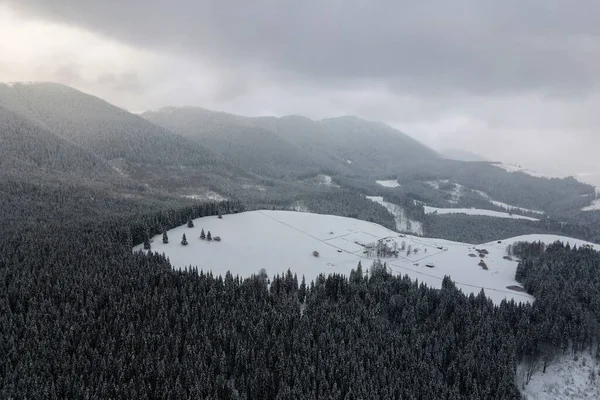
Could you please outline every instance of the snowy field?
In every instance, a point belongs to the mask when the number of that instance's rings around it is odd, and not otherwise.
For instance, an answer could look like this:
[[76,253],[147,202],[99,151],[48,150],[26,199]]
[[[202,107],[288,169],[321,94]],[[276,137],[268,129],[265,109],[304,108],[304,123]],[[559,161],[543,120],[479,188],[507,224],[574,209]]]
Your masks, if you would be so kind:
[[[511,290],[506,286],[518,285],[514,278],[517,262],[504,259],[506,246],[520,240],[553,242],[561,237],[544,235],[530,235],[477,246],[437,239],[431,239],[408,235],[402,235],[376,224],[349,218],[289,211],[255,211],[223,216],[222,220],[215,217],[205,217],[194,220],[194,229],[183,226],[168,231],[170,242],[163,245],[161,235],[153,237],[152,250],[167,255],[175,268],[194,266],[223,276],[229,269],[234,275],[249,276],[264,268],[270,276],[285,272],[288,268],[299,276],[305,275],[307,281],[313,280],[321,273],[337,273],[348,274],[360,261],[367,269],[376,257],[370,256],[368,247],[375,244],[380,240],[391,248],[396,246],[399,251],[398,257],[382,257],[391,273],[410,276],[433,287],[440,287],[444,276],[448,274],[465,293],[477,293],[483,288],[493,301],[498,302],[505,298],[528,302],[533,298],[522,292]],[[210,242],[199,239],[201,229],[223,238],[221,242]],[[479,264],[478,250],[488,250],[483,260],[488,269],[484,270]],[[184,232],[190,245],[184,246],[179,243]],[[579,245],[586,242],[563,238],[573,244]],[[313,251],[319,251],[319,257],[313,257]],[[433,264],[434,268],[428,268],[425,264]],[[134,250],[143,249],[140,244]],[[400,251],[404,242],[405,250]],[[411,253],[407,254],[410,245]]]
[[500,218],[517,219],[533,221],[539,221],[539,219],[518,215],[502,212],[484,209],[470,208],[441,208],[426,206],[424,206],[425,212],[427,214],[458,214],[475,215],[495,217]]
[[401,207],[395,204],[389,202],[385,202],[381,196],[366,196],[366,198],[379,204],[380,204],[386,208],[390,214],[394,215],[396,226],[396,230],[400,232],[404,232],[413,233],[422,237],[423,231],[422,223],[418,221],[410,220],[406,215],[405,210]]
[[[548,367],[545,374],[539,371],[534,374],[530,382],[522,392],[526,397],[527,400],[571,400],[573,399],[584,400],[600,399],[600,366],[593,356],[590,356],[589,352],[585,352],[575,357],[571,354],[565,355],[554,361]],[[518,384],[521,389],[522,385],[522,370],[523,366],[520,366],[517,376],[519,380]]]
[[377,180],[376,183],[384,187],[393,188],[399,187],[401,186],[398,182],[397,180]]

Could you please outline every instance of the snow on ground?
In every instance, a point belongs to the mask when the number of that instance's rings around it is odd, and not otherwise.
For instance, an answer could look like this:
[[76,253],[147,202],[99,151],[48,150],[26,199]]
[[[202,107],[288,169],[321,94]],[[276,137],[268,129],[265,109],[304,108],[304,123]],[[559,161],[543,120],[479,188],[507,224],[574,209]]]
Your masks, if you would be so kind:
[[505,208],[506,209],[510,211],[514,210],[523,212],[527,212],[539,214],[544,214],[544,212],[542,211],[534,210],[521,207],[515,206],[505,203],[493,200],[487,193],[480,190],[470,189],[469,189],[483,197],[488,200],[493,204],[499,207]]
[[376,183],[384,187],[393,188],[399,187],[401,186],[398,182],[397,180],[377,180]]
[[258,185],[247,184],[243,184],[240,186],[244,189],[249,190],[257,190],[263,192],[267,189],[266,188],[262,186]]
[[516,211],[533,213],[542,215],[545,213],[542,211],[529,209],[521,207],[513,206],[509,204],[493,200],[490,200],[491,203],[495,205],[508,210],[509,211]]
[[219,201],[223,201],[227,200],[226,198],[215,192],[211,191],[206,191],[205,193],[199,194],[197,194],[199,193],[182,195],[182,197],[195,200],[206,200]]
[[582,208],[582,211],[600,211],[600,199],[597,199],[593,201],[591,205],[586,207]]
[[[315,279],[320,273],[337,273],[348,274],[361,260],[365,269],[370,267],[374,257],[369,257],[369,247],[374,248],[379,239],[390,248],[398,249],[398,257],[382,257],[391,273],[410,276],[433,287],[440,287],[444,276],[448,274],[465,294],[478,293],[483,287],[488,296],[497,303],[505,298],[528,302],[534,299],[525,293],[506,287],[519,285],[514,279],[517,262],[505,258],[507,245],[521,240],[532,241],[541,240],[550,243],[560,239],[579,246],[585,242],[548,235],[529,235],[481,245],[474,245],[408,235],[402,235],[374,223],[343,217],[287,211],[253,211],[236,214],[224,215],[222,220],[216,217],[205,217],[194,220],[194,228],[189,228],[185,225],[168,231],[170,242],[163,245],[161,234],[152,238],[152,250],[166,255],[176,269],[191,266],[223,275],[229,270],[235,275],[249,276],[264,268],[270,276],[286,272],[288,268],[300,277],[304,274],[308,281]],[[207,242],[199,239],[201,229],[223,238],[221,242]],[[489,254],[482,258],[488,269],[484,270],[479,264],[481,259],[477,250],[487,250]],[[180,243],[185,232],[189,245],[183,247]],[[312,255],[314,250],[319,252],[319,258]],[[141,244],[133,250],[143,249]],[[428,268],[425,264],[432,264],[434,268]]]
[[519,242],[541,242],[548,245],[559,241],[572,246],[580,247],[585,245],[590,246],[600,252],[600,245],[589,242],[583,240],[556,235],[548,234],[530,234],[528,235],[523,235],[501,240],[501,244],[496,241],[490,242],[485,244],[486,248],[493,247],[497,249],[505,249],[509,244],[513,244]]
[[[533,375],[531,380],[522,392],[526,397],[527,400],[570,400],[574,399],[589,400],[600,398],[600,366],[597,360],[586,351],[576,357],[571,354],[565,355],[559,358],[549,365],[545,373],[540,370]],[[523,366],[519,366],[517,376],[519,388],[522,388],[523,380],[522,376]]]
[[292,207],[293,212],[294,211],[301,212],[310,212],[309,208],[301,201],[296,201]]
[[408,232],[413,233],[419,235],[423,235],[423,230],[422,223],[418,221],[410,220],[406,215],[405,210],[401,207],[393,203],[385,202],[381,196],[366,196],[366,198],[379,204],[383,206],[394,216],[396,224],[396,229],[401,232]]
[[339,186],[333,183],[331,176],[322,174],[318,174],[316,178],[316,183],[319,185],[330,187],[334,187],[339,188]]
[[458,214],[475,215],[488,216],[500,218],[517,219],[527,220],[532,221],[539,221],[539,219],[518,215],[502,212],[484,209],[470,208],[440,208],[428,206],[424,206],[425,212],[427,214]]
[[347,159],[346,162],[348,164],[352,164],[353,162],[351,160]]
[[438,180],[436,181],[425,181],[424,183],[430,186],[435,189],[439,190],[440,186],[440,184],[445,183],[449,183],[449,180]]
[[546,179],[552,178],[548,176],[535,171],[529,170],[520,166],[511,164],[498,163],[494,163],[493,166],[503,169],[508,172],[521,172],[534,177],[543,178],[548,178]]

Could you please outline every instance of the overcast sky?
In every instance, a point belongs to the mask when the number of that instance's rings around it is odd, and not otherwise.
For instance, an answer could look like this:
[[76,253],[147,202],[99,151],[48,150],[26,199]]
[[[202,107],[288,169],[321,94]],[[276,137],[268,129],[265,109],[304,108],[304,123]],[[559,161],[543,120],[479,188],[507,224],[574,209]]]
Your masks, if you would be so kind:
[[315,119],[340,115],[353,115],[386,122],[437,149],[452,147],[468,149],[490,159],[516,163],[545,172],[596,173],[600,170],[600,136],[597,131],[600,121],[600,0],[503,0],[406,1],[402,0],[224,0],[0,0],[0,81],[45,80],[68,84],[135,112],[170,105],[194,105],[246,115],[272,115],[301,114]]

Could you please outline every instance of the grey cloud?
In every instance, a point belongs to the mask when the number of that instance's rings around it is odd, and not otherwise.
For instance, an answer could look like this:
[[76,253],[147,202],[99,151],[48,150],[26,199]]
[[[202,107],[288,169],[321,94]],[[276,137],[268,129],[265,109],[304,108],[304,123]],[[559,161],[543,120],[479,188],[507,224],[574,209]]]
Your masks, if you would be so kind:
[[78,25],[135,45],[181,53],[211,63],[215,66],[241,65],[258,62],[264,65],[266,76],[274,71],[321,85],[347,84],[354,80],[369,80],[383,85],[397,93],[412,93],[430,97],[461,93],[508,94],[535,91],[558,97],[573,96],[596,91],[599,81],[600,55],[598,50],[600,43],[600,2],[593,0],[520,1],[468,0],[424,2],[382,0],[364,1],[280,0],[232,1],[161,0],[101,1],[87,0],[5,0],[15,8],[29,14]]
[[145,88],[137,74],[133,72],[125,72],[120,74],[110,73],[101,74],[97,79],[97,83],[105,88],[107,87],[118,93],[125,92],[138,94],[144,92]]
[[53,75],[56,81],[68,85],[77,85],[81,84],[84,80],[81,74],[81,69],[79,65],[72,63],[66,64],[60,66],[54,71]]

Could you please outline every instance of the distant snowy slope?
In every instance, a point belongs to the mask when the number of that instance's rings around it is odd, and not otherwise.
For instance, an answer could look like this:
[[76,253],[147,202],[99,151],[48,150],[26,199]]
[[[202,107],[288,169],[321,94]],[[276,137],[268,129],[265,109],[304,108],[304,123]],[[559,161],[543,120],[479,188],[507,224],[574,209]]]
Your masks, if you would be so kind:
[[527,169],[517,165],[500,163],[493,163],[492,165],[499,168],[503,169],[508,172],[520,172],[534,177],[543,178],[550,178],[550,177],[544,174],[542,174],[538,172]]
[[[488,296],[496,302],[506,298],[518,301],[531,301],[532,297],[524,293],[507,288],[519,285],[514,279],[517,262],[504,258],[507,245],[518,240],[537,240],[552,241],[562,239],[573,244],[586,243],[572,239],[546,235],[531,235],[480,245],[475,245],[399,234],[374,223],[343,217],[287,211],[254,211],[224,216],[222,220],[215,217],[205,217],[194,220],[195,228],[183,226],[167,231],[171,242],[163,245],[161,236],[153,237],[152,250],[167,255],[175,267],[181,268],[193,266],[219,274],[224,274],[229,270],[234,274],[249,276],[264,267],[270,276],[285,272],[289,268],[300,277],[305,274],[307,280],[313,280],[321,273],[337,273],[348,274],[360,260],[365,268],[369,268],[375,256],[369,256],[378,241],[398,250],[398,256],[382,257],[391,272],[402,275],[406,274],[433,287],[440,287],[444,276],[449,275],[465,293],[478,293],[483,287]],[[223,238],[221,242],[209,242],[199,239],[201,229]],[[180,243],[184,232],[190,244],[183,247]],[[489,253],[481,258],[478,251],[485,250]],[[320,257],[313,257],[313,251],[317,251]],[[482,259],[487,270],[480,265]],[[140,245],[133,250],[142,250]],[[432,269],[425,264],[433,264]]]
[[477,215],[511,219],[519,219],[533,221],[539,221],[539,219],[518,215],[484,209],[470,208],[440,208],[428,206],[424,206],[425,212],[427,214],[456,214]]

